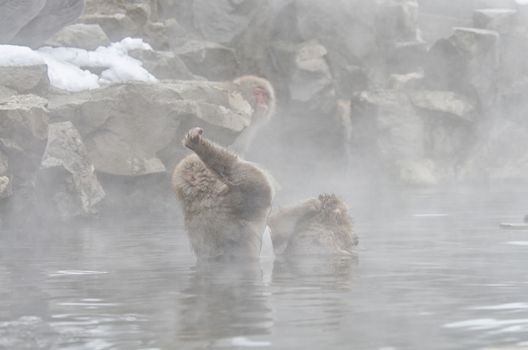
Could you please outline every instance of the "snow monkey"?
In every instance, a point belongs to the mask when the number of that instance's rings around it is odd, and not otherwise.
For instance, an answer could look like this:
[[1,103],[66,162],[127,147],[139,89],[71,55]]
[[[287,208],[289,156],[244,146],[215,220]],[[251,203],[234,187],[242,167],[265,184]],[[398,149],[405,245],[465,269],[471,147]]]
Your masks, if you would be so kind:
[[273,191],[266,174],[255,165],[243,160],[228,150],[206,139],[202,128],[193,128],[188,132],[183,141],[184,146],[192,150],[194,154],[185,157],[176,167],[172,176],[172,185],[183,207],[186,229],[193,249],[198,260],[211,259],[229,260],[233,258],[259,258],[263,234],[271,205]]
[[271,119],[275,112],[276,99],[274,90],[272,86],[267,80],[251,75],[247,75],[238,78],[233,81],[236,89],[240,91],[243,96],[250,104],[254,111],[250,125],[240,134],[236,140],[230,147],[231,150],[242,156],[246,153],[258,130]]
[[340,199],[333,194],[322,194],[317,198],[309,199],[296,205],[280,209],[271,214],[268,221],[275,254],[279,256],[314,255],[353,255],[354,248],[358,245],[358,239],[352,229],[352,220],[349,215],[347,205]]

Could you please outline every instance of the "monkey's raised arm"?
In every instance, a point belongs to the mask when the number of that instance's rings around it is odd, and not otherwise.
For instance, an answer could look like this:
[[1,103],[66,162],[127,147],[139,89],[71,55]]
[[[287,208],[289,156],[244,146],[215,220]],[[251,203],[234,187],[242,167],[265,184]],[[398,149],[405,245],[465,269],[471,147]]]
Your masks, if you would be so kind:
[[233,166],[238,162],[238,157],[224,148],[206,139],[203,135],[203,129],[199,128],[192,128],[187,134],[183,141],[184,146],[194,151],[206,166],[210,170],[219,177],[222,182],[231,182],[230,178],[233,172]]

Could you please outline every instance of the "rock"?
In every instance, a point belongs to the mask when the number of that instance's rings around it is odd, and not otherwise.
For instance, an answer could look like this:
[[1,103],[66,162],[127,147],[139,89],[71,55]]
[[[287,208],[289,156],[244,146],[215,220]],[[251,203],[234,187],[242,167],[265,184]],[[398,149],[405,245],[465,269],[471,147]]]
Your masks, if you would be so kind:
[[398,164],[399,172],[399,180],[406,185],[422,187],[425,186],[433,186],[438,185],[440,181],[438,177],[435,173],[435,165],[431,160],[427,159],[420,159],[418,160],[409,160],[403,161]]
[[46,212],[46,217],[57,217],[63,219],[69,219],[91,215],[97,213],[97,207],[104,197],[105,193],[95,174],[95,168],[89,157],[80,135],[71,122],[49,123],[48,141],[37,178],[37,187],[41,200],[48,205],[41,206]]
[[414,107],[425,109],[429,111],[445,114],[471,122],[476,119],[477,108],[476,103],[465,96],[448,91],[438,91],[416,90],[408,93],[410,101]]
[[314,103],[321,105],[321,97],[330,92],[333,94],[333,78],[326,60],[327,53],[327,49],[316,41],[299,44],[294,44],[283,42],[275,42],[272,47],[271,53],[274,62],[277,62],[276,67],[277,81],[281,82],[286,85],[278,90],[285,90],[291,100],[298,103]]
[[98,172],[114,175],[127,176],[137,176],[166,172],[166,166],[172,167],[185,153],[180,141],[186,132],[193,126],[202,126],[207,128],[219,143],[230,144],[237,134],[250,124],[253,111],[241,94],[233,90],[231,83],[220,83],[193,81],[168,81],[155,84],[130,83],[82,93],[55,96],[50,102],[50,110],[56,121],[72,121],[81,134],[90,156]]
[[416,72],[422,69],[427,52],[427,43],[420,40],[414,40],[416,41],[398,42],[389,45],[389,50],[387,58],[387,62],[390,72],[405,74]]
[[0,102],[0,147],[5,153],[9,160],[9,172],[13,175],[12,184],[15,190],[20,185],[31,183],[40,164],[40,161],[45,148],[47,137],[49,116],[46,108],[47,104],[47,100],[37,96],[31,95],[15,95]]
[[3,100],[7,99],[12,96],[16,94],[16,91],[15,91],[4,86],[0,85],[0,101]]
[[159,79],[194,80],[194,75],[189,70],[180,58],[172,52],[149,50],[131,50],[129,55],[139,60],[143,63],[144,68]]
[[481,9],[513,9],[515,8],[516,0],[477,0],[475,6],[476,8]]
[[174,49],[175,54],[180,58],[193,74],[212,80],[229,80],[234,78],[239,75],[239,64],[235,54],[234,50],[212,42],[193,40],[189,40],[182,46]]
[[475,103],[460,95],[445,91],[410,90],[406,91],[380,90],[362,92],[354,95],[351,105],[350,138],[349,142],[357,147],[354,152],[367,153],[385,165],[393,176],[408,184],[431,185],[446,179],[446,177],[453,174],[453,169],[470,147],[473,141],[471,123],[475,118]]
[[45,95],[48,91],[50,87],[50,81],[48,77],[48,67],[44,64],[37,64],[39,65],[19,66],[0,66],[0,85],[8,88],[14,90],[19,93],[34,93],[40,95]]
[[0,200],[8,197],[12,194],[11,183],[8,172],[9,169],[8,158],[6,154],[0,150]]
[[123,13],[118,13],[116,14],[100,14],[86,15],[81,18],[81,22],[86,24],[99,25],[112,42],[120,41],[124,38],[137,36],[140,34],[140,30],[132,20]]
[[12,43],[34,47],[38,46],[45,42],[46,40],[65,26],[74,22],[82,13],[84,9],[84,0],[47,0],[45,4],[36,17],[22,27],[11,41]]
[[517,180],[525,181],[528,168],[528,156],[526,152],[526,147],[528,147],[528,129],[526,124],[515,121],[501,119],[494,121],[484,127],[486,131],[485,136],[480,137],[478,141],[472,149],[468,158],[463,164],[460,174],[460,179],[471,181],[479,180],[494,181]]
[[175,16],[178,22],[197,34],[201,38],[208,41],[224,44],[232,43],[238,37],[248,30],[250,26],[255,22],[262,13],[261,7],[267,4],[265,0],[240,0],[234,1],[224,0],[220,0],[212,2],[207,0],[191,0],[174,2],[169,0],[163,0],[161,5],[165,16]]
[[378,37],[385,41],[394,42],[404,42],[421,41],[421,39],[418,28],[418,2],[415,0],[383,0],[378,6],[376,22],[376,29],[378,33]]
[[452,36],[446,40],[438,40],[429,51],[425,68],[426,85],[432,90],[449,90],[466,95],[471,98],[477,97],[482,109],[486,110],[496,101],[497,95],[498,47],[499,36],[497,32],[486,30],[470,28],[455,28]]
[[47,46],[58,47],[71,47],[80,48],[88,50],[94,50],[100,46],[106,46],[110,44],[110,40],[100,26],[96,24],[86,24],[78,23],[65,27],[45,42]]
[[5,44],[10,43],[20,29],[30,22],[33,18],[37,16],[38,14],[46,4],[46,0],[9,0],[1,2],[0,6],[0,44]]
[[388,85],[390,89],[397,90],[415,90],[422,87],[424,77],[422,73],[410,73],[406,74],[392,74],[389,79]]
[[10,185],[10,181],[9,177],[5,176],[0,176],[0,200],[9,197],[11,194]]
[[424,119],[415,112],[407,94],[393,91],[381,91],[365,91],[354,95],[352,99],[352,129],[355,130],[354,141],[370,151],[374,151],[375,155],[389,164],[399,160],[405,160],[420,159],[424,157],[425,151]]
[[517,11],[512,9],[479,9],[474,12],[473,19],[473,25],[477,28],[495,31],[501,34],[507,34],[513,31],[516,19]]

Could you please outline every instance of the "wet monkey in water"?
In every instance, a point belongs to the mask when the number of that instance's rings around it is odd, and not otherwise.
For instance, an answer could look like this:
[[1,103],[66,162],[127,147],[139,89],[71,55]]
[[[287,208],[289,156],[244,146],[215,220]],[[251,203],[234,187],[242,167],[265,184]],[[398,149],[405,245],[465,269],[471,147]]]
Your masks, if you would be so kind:
[[[241,159],[237,154],[205,138],[203,128],[193,128],[188,132],[183,141],[184,146],[195,152],[184,158],[176,167],[172,176],[172,186],[183,208],[185,225],[193,250],[199,260],[210,259],[259,258],[263,234],[271,207],[273,192],[268,175],[254,164]],[[230,148],[238,153],[245,153],[258,128],[270,119],[275,107],[275,98],[273,89],[268,81],[254,76],[244,76],[232,82],[254,109],[251,123]]]
[[352,224],[347,205],[334,194],[322,194],[315,198],[309,199],[295,205],[275,210],[268,219],[274,251],[276,255],[286,257],[307,255],[334,256],[349,256],[353,255],[358,244],[358,239],[353,230]]

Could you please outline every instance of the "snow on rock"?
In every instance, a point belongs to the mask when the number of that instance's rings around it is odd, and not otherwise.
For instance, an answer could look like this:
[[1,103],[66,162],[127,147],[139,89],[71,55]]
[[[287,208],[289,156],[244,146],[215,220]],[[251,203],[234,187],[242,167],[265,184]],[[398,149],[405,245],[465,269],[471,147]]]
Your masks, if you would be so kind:
[[[142,62],[128,55],[129,50],[153,50],[150,46],[140,39],[126,38],[121,41],[105,47],[99,47],[92,51],[82,49],[61,47],[56,48],[44,47],[34,51],[27,47],[8,45],[0,45],[0,66],[27,66],[43,64],[48,65],[48,75],[52,86],[60,89],[74,92],[94,89],[111,84],[132,81],[157,82],[157,79],[142,67]],[[91,72],[88,68],[97,68],[101,75]]]
[[35,52],[31,49],[27,47],[10,45],[0,45],[0,66],[28,66],[44,64],[44,60],[39,54]]

